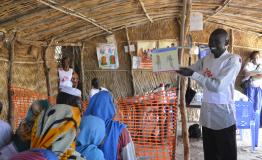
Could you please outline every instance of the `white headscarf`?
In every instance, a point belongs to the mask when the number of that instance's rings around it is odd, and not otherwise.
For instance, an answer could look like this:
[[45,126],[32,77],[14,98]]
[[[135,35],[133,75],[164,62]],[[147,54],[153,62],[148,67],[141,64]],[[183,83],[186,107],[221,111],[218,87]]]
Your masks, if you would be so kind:
[[61,87],[61,92],[63,92],[74,96],[81,97],[81,91],[79,89],[66,86],[62,86],[64,87]]
[[5,146],[10,143],[12,135],[12,129],[11,127],[7,122],[0,120],[0,148],[1,148]]

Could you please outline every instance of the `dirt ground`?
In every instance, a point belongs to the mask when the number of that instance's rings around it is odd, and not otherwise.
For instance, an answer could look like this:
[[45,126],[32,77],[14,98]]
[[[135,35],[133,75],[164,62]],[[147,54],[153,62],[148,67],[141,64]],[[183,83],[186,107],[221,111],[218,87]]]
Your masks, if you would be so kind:
[[[251,141],[250,130],[246,129],[244,130],[243,131],[243,139],[241,140],[240,138],[239,131],[237,131],[237,140],[238,156],[238,160],[262,160],[262,129],[260,129],[259,136],[259,143],[254,152],[252,151],[251,146]],[[198,139],[190,139],[190,150],[191,160],[204,160],[203,152],[202,139],[202,138]],[[178,139],[177,144],[176,159],[179,160],[183,160],[183,145],[181,131],[181,123],[179,123],[177,127],[178,127]]]

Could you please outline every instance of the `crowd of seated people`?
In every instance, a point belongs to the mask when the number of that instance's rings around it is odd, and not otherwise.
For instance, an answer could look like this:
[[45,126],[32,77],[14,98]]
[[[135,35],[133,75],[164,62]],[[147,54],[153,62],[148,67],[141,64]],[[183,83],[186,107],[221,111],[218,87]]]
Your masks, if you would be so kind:
[[[37,100],[31,104],[26,115],[14,133],[12,127],[6,122],[0,119],[0,159],[3,160],[86,160],[136,160],[134,145],[131,137],[125,125],[113,119],[116,113],[116,105],[114,103],[112,94],[106,90],[102,90],[96,93],[90,98],[88,108],[83,114],[81,111],[81,91],[76,88],[65,86],[61,86],[56,99],[56,105],[50,105],[47,100]],[[0,112],[2,109],[2,105],[0,105]]]

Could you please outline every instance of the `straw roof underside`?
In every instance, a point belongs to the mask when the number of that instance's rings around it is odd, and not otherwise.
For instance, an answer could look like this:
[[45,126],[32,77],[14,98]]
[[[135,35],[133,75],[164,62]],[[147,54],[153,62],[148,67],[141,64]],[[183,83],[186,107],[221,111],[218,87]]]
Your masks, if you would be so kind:
[[[65,0],[56,1],[46,0],[26,0],[20,1],[2,0],[0,6],[0,30],[8,31],[12,30],[17,32],[19,37],[23,39],[37,41],[35,40],[47,41],[54,37],[55,42],[77,42],[89,39],[96,36],[104,34],[108,34],[112,32],[123,28],[157,21],[163,19],[173,19],[181,16],[182,6],[182,2],[177,0],[91,0],[79,0],[75,1]],[[257,33],[262,34],[262,0],[192,0],[192,11],[202,12],[204,15],[205,22],[221,24],[237,29],[245,30]]]

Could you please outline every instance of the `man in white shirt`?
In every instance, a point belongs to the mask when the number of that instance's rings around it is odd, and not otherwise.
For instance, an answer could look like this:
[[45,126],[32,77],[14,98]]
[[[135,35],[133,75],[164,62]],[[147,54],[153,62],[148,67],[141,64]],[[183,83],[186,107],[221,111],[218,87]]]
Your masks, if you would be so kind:
[[203,87],[203,97],[200,118],[200,124],[202,125],[203,137],[204,159],[207,160],[237,160],[236,133],[234,106],[234,91],[235,81],[241,67],[242,60],[239,55],[230,54],[227,50],[229,39],[227,32],[223,29],[217,29],[210,34],[209,42],[209,46],[212,54],[209,54],[205,57],[189,68],[181,68],[176,72],[184,76],[189,76]]

